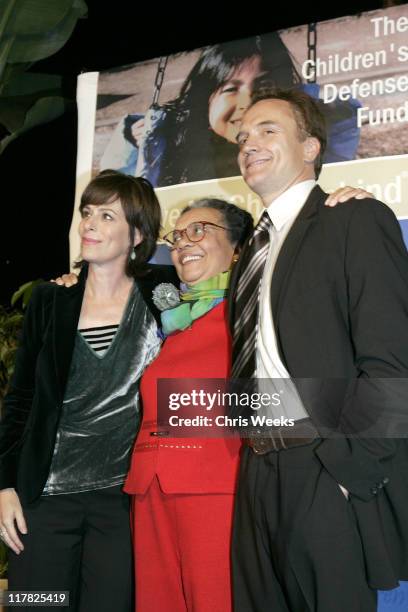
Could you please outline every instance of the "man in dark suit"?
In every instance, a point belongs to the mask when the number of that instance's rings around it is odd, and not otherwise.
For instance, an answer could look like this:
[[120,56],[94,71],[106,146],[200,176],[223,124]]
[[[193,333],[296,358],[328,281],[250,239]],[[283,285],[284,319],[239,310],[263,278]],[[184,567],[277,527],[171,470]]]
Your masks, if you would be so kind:
[[233,540],[234,595],[236,612],[373,612],[376,608],[376,589],[389,589],[408,576],[408,444],[396,426],[396,413],[406,423],[408,360],[408,257],[397,219],[386,205],[374,200],[351,201],[334,209],[323,206],[326,196],[316,183],[326,142],[324,121],[316,103],[302,92],[260,92],[244,116],[238,137],[240,170],[246,182],[262,199],[265,210],[252,238],[244,248],[231,280],[230,311],[234,340],[233,378],[293,379],[293,394],[300,402],[291,405],[295,426],[270,429],[260,437],[247,432],[239,481]]

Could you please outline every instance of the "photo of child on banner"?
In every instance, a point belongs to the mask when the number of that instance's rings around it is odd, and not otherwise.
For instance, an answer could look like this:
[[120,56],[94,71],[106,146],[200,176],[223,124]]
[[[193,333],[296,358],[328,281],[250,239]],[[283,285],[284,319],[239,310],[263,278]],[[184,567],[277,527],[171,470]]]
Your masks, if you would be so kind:
[[[299,87],[315,98],[319,98],[319,85],[315,83],[304,83],[290,53],[277,32],[273,32],[241,40],[218,44],[205,48],[183,83],[178,96],[174,99],[161,105],[157,103],[161,86],[156,86],[154,102],[146,114],[128,114],[120,120],[101,158],[100,169],[114,168],[126,173],[147,178],[155,187],[159,187],[209,179],[238,176],[236,137],[243,113],[249,104],[251,93],[262,83],[272,84],[278,87]],[[329,104],[321,104],[327,123],[329,140],[324,162],[329,163],[355,159],[359,138],[356,114],[360,103],[352,97],[345,101],[337,100]]]

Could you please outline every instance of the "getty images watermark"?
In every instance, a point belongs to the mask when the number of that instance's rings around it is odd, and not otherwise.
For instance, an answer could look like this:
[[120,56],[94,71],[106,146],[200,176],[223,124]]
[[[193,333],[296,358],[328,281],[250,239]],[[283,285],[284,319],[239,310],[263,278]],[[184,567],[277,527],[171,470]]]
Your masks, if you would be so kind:
[[209,437],[221,437],[234,435],[246,429],[251,432],[255,429],[260,432],[272,428],[293,428],[300,410],[290,408],[288,402],[293,394],[288,387],[287,382],[278,381],[272,384],[253,380],[207,379],[160,379],[158,383],[158,423],[161,436],[184,437],[196,436]]
[[[173,412],[182,410],[183,415],[170,415],[168,419],[170,427],[204,427],[239,428],[251,426],[256,427],[294,427],[295,419],[286,417],[282,415],[274,417],[255,413],[263,409],[277,409],[281,404],[281,392],[275,392],[271,394],[265,392],[229,392],[218,389],[214,392],[210,392],[203,389],[193,389],[189,392],[171,392],[168,397],[168,409]],[[254,412],[245,417],[241,415],[229,417],[225,410],[232,411],[238,408],[247,408]],[[216,413],[211,417],[206,414],[199,414],[185,416],[185,409]]]
[[244,436],[262,435],[269,436],[279,429],[279,435],[304,437],[304,429],[299,428],[299,424],[311,422],[320,436],[394,438],[408,436],[408,417],[406,409],[408,402],[408,385],[406,379],[315,379],[187,379],[158,379],[157,389],[158,411],[158,436],[185,437],[220,437],[236,435],[237,431]]

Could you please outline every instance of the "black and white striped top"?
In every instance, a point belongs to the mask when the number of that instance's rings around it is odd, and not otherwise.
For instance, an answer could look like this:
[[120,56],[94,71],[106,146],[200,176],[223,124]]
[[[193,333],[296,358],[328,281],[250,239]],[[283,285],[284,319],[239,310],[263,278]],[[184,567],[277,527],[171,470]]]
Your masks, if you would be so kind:
[[91,348],[101,356],[105,354],[111,344],[120,324],[113,325],[96,327],[95,327],[78,330]]

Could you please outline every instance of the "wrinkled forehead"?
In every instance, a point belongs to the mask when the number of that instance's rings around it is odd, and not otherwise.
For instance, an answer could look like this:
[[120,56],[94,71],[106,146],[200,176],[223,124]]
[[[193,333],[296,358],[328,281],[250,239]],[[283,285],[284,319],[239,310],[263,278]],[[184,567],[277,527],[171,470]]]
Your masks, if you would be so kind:
[[221,213],[217,210],[212,208],[206,207],[202,207],[193,209],[192,209],[182,214],[178,219],[175,225],[175,229],[183,229],[191,223],[200,221],[205,222],[209,222],[219,224],[223,221]]
[[296,124],[296,120],[290,104],[286,100],[272,99],[268,99],[259,101],[249,108],[244,114],[242,120],[240,131],[245,131],[267,122],[279,124],[291,121]]

